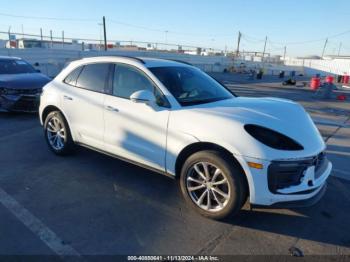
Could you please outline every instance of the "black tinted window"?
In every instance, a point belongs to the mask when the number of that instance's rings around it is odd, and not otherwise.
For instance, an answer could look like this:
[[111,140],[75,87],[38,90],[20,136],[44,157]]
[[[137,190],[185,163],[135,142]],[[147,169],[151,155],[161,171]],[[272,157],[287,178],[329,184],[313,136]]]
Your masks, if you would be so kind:
[[104,92],[105,84],[107,79],[109,68],[110,65],[106,63],[100,63],[96,64],[85,65],[77,80],[76,85],[78,87],[86,89],[93,91],[102,92]]
[[130,98],[133,93],[142,90],[148,90],[154,93],[154,87],[150,80],[142,73],[138,70],[132,67],[125,65],[116,65],[115,69],[113,85],[113,95],[120,97],[126,98]]
[[30,73],[34,73],[36,72],[34,68],[29,64],[23,60],[0,60],[0,74],[19,74]]
[[83,67],[80,67],[74,70],[65,78],[64,82],[67,84],[74,86],[76,85],[76,81]]

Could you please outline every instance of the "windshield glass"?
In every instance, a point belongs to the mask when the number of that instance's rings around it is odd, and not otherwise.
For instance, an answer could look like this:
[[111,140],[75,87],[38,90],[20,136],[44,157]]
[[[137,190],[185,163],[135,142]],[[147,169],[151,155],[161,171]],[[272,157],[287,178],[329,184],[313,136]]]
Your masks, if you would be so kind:
[[149,69],[164,85],[172,94],[182,106],[186,106],[207,103],[227,99],[233,98],[234,96],[220,84],[205,73],[196,68],[188,67],[155,67]]
[[0,74],[15,74],[30,73],[34,73],[36,72],[34,68],[29,64],[26,62],[22,60],[0,60]]

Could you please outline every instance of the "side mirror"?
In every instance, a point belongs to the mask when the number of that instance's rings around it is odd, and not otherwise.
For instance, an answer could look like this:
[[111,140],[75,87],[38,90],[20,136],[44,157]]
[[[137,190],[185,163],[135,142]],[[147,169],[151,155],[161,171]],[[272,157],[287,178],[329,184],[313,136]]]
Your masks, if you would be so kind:
[[136,103],[140,103],[151,104],[155,104],[156,102],[156,98],[152,91],[146,90],[141,90],[136,92],[135,92],[130,96],[130,100]]
[[41,70],[37,69],[35,70],[37,73],[41,73]]

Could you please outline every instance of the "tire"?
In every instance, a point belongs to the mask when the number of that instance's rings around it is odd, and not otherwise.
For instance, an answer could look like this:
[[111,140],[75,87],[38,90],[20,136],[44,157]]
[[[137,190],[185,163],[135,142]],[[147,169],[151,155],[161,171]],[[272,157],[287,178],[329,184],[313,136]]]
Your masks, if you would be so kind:
[[[203,216],[216,220],[223,219],[229,216],[235,216],[240,210],[245,203],[248,194],[247,187],[244,177],[245,175],[240,167],[228,157],[220,152],[208,150],[195,153],[188,158],[182,166],[180,178],[180,186],[182,194],[188,204]],[[209,180],[206,174],[209,174]],[[207,168],[208,172],[204,172]]]
[[70,129],[67,122],[61,112],[57,111],[53,111],[48,114],[45,120],[44,125],[44,131],[45,139],[50,149],[56,154],[62,156],[71,153],[74,147],[74,143],[72,139]]

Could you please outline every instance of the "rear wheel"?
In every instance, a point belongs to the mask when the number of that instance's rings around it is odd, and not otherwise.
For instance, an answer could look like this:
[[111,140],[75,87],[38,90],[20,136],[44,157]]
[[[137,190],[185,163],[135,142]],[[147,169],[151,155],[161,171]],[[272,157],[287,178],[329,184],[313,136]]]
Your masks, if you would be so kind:
[[45,120],[44,127],[44,134],[48,145],[53,152],[58,155],[64,155],[71,152],[73,147],[74,143],[72,139],[69,127],[64,117],[61,112],[57,111],[53,111],[48,114]]
[[221,219],[231,215],[236,215],[243,205],[247,197],[246,187],[244,183],[243,174],[240,168],[230,158],[225,155],[215,151],[201,151],[190,156],[185,162],[182,168],[180,180],[180,184],[182,193],[187,202],[202,215],[214,219]]

